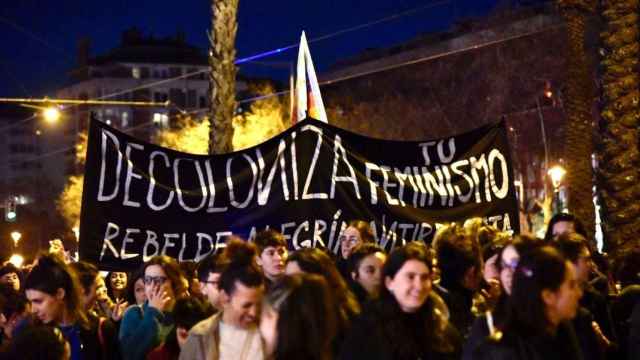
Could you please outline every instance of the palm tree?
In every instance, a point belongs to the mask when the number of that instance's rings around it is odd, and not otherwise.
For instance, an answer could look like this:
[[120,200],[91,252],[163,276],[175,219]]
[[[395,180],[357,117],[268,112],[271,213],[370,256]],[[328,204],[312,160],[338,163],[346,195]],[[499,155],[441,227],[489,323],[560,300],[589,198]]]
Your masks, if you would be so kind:
[[637,238],[640,233],[640,179],[638,169],[640,165],[638,122],[640,118],[640,100],[638,65],[640,57],[639,27],[638,22],[639,13],[638,2],[629,0],[602,1],[602,16],[607,25],[601,34],[602,46],[602,57],[601,61],[602,75],[602,141],[599,156],[599,177],[601,181],[600,191],[605,211],[605,232],[609,249],[614,252],[618,252],[637,243]]
[[567,114],[567,126],[565,148],[569,197],[569,209],[583,222],[588,233],[588,238],[592,239],[595,228],[595,214],[593,202],[593,170],[592,166],[593,142],[593,123],[592,110],[594,91],[592,78],[585,49],[585,30],[588,17],[595,12],[597,5],[597,0],[558,0],[558,4],[567,26],[568,45],[567,64],[568,70],[565,107]]
[[209,60],[210,70],[210,105],[209,154],[217,154],[231,152],[232,148],[233,129],[232,122],[236,107],[235,92],[235,86],[237,69],[235,65],[235,42],[237,30],[237,22],[238,0],[212,0],[211,4],[212,12],[212,29],[209,35],[210,45]]

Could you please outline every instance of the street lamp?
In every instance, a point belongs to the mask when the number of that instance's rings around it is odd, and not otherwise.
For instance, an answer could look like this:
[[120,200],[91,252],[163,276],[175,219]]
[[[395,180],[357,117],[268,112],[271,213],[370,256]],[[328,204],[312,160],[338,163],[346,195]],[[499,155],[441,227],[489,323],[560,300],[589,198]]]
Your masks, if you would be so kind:
[[72,229],[73,232],[75,237],[76,241],[79,241],[79,226],[74,226]]
[[557,213],[562,211],[560,200],[560,186],[563,179],[567,171],[560,165],[556,165],[548,170],[548,174],[551,179],[554,191],[554,201]]
[[548,170],[548,174],[551,178],[554,190],[555,191],[557,192],[564,176],[565,176],[566,172],[566,171],[562,166],[558,165],[554,166]]
[[56,106],[50,106],[43,109],[43,117],[47,123],[52,124],[53,124],[57,123],[61,116],[61,114],[59,110]]
[[17,268],[20,269],[24,262],[24,258],[20,255],[18,254],[14,254],[10,257],[9,262],[12,264]]
[[17,231],[12,231],[10,235],[14,242],[14,246],[16,246],[17,248],[18,243],[22,236],[22,234],[21,233]]

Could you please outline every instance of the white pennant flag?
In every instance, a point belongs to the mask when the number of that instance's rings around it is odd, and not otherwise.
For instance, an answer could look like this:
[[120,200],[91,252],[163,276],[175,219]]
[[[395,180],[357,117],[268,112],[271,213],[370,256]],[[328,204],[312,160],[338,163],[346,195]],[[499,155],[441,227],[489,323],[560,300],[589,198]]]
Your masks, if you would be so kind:
[[[296,77],[296,84],[295,95],[296,101],[294,114],[292,114],[294,123],[309,117],[328,123],[328,121],[313,63],[304,31],[303,30],[299,47]],[[309,90],[307,87],[307,74],[309,78]]]

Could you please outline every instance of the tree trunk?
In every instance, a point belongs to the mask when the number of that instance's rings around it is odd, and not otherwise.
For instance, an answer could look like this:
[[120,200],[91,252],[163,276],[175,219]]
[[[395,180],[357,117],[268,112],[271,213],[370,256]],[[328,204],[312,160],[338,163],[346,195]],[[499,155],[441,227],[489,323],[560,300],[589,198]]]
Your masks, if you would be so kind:
[[637,0],[602,1],[602,16],[607,25],[601,35],[603,49],[601,62],[602,72],[602,139],[599,155],[599,173],[604,212],[604,230],[607,240],[608,251],[618,252],[637,243],[637,238],[640,233],[640,179],[638,171],[640,164],[638,125],[640,117],[640,93],[638,67],[640,56],[639,30],[638,21],[639,12]]
[[568,209],[578,217],[584,224],[589,239],[593,242],[595,227],[595,213],[593,201],[593,169],[592,165],[593,143],[593,129],[592,108],[594,92],[593,79],[590,72],[585,47],[585,31],[588,16],[596,11],[596,0],[559,0],[558,3],[567,26],[568,45],[567,72],[567,85],[565,95],[565,106],[567,114],[567,127],[565,145],[567,176],[567,187],[569,195]]
[[235,64],[235,41],[237,29],[237,13],[239,0],[212,0],[211,4],[212,12],[212,29],[209,35],[210,42],[209,63],[211,69],[210,76],[210,107],[209,154],[216,154],[227,153],[233,150],[232,144],[233,132],[232,120],[236,109],[235,91],[236,77],[237,70]]

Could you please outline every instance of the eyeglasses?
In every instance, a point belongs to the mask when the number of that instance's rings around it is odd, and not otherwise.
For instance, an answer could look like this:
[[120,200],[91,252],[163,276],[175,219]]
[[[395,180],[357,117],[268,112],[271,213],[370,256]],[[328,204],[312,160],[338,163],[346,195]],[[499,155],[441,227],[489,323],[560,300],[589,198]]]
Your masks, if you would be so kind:
[[341,237],[339,241],[343,244],[353,245],[351,246],[356,245],[359,243],[359,239],[354,237],[350,238],[345,237]]
[[515,271],[518,265],[518,260],[515,259],[509,262],[501,261],[501,268],[503,269],[507,269],[513,271]]
[[214,286],[218,286],[219,282],[220,281],[202,281],[202,283],[207,284]]
[[163,285],[168,279],[167,277],[163,276],[144,276],[143,281],[145,285],[151,285],[151,284],[159,286],[159,285]]

